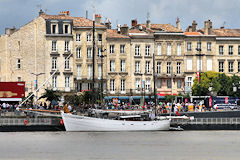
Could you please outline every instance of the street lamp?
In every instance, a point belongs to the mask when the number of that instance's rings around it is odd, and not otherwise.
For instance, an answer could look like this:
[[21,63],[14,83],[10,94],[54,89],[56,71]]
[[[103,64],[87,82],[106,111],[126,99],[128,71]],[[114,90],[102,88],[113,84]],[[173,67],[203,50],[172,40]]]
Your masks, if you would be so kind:
[[38,93],[39,89],[38,88],[38,76],[43,75],[41,74],[45,74],[46,73],[42,73],[34,74],[36,73],[31,73],[31,74],[36,76],[35,81],[36,87],[36,91],[35,89],[36,93],[36,103],[38,99]]

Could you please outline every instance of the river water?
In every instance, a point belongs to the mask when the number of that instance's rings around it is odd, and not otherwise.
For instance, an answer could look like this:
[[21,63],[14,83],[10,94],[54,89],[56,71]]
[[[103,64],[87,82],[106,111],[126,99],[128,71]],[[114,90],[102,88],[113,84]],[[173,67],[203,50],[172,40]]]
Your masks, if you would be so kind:
[[163,160],[240,160],[240,131],[162,131],[160,132],[0,132],[0,159],[9,160],[38,160],[42,159],[61,160],[69,160],[73,159],[84,160],[127,160],[125,159],[134,160],[150,160],[154,159]]

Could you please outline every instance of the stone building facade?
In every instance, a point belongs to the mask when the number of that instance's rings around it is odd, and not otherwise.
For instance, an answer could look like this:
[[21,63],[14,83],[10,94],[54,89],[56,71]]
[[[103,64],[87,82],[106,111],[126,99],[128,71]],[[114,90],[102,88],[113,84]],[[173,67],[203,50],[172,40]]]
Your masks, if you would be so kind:
[[[93,89],[92,83],[93,75],[93,65],[95,72],[95,88],[100,90],[110,98],[116,97],[129,100],[129,97],[151,97],[154,91],[153,72],[153,61],[155,57],[156,89],[159,96],[191,93],[191,87],[197,72],[213,71],[225,73],[229,75],[235,74],[239,75],[240,69],[240,30],[236,29],[227,29],[223,28],[217,29],[212,28],[212,22],[209,20],[204,22],[204,28],[198,30],[196,20],[184,32],[181,28],[179,19],[177,18],[176,27],[170,24],[151,24],[149,19],[145,24],[138,24],[137,20],[132,20],[131,28],[126,25],[120,26],[116,29],[112,29],[109,21],[102,24],[100,15],[95,15],[95,50],[93,50],[93,21],[82,17],[72,17],[69,12],[62,12],[58,15],[48,15],[41,11],[38,17],[32,21],[18,29],[6,29],[6,33],[0,37],[0,81],[26,81],[26,92],[33,92],[36,87],[36,80],[39,87],[49,76],[57,70],[56,75],[55,73],[39,92],[39,96],[44,92],[44,88],[50,88],[59,90],[66,94],[80,92]],[[93,51],[95,55],[93,64]]]

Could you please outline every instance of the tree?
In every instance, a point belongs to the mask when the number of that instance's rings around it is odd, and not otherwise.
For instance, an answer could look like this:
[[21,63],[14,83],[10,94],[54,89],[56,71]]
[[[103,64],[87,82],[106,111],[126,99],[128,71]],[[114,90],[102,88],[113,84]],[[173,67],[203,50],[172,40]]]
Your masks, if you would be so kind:
[[198,81],[197,76],[194,80],[194,83],[192,88],[192,92],[195,96],[200,94],[201,95],[208,95],[210,94],[209,90],[211,86],[212,87],[212,91],[214,92],[218,92],[220,89],[220,84],[217,80],[217,79],[219,75],[219,73],[211,71],[206,72],[200,74],[202,75],[200,76],[201,80],[200,83],[201,81],[201,87]]
[[55,91],[51,89],[45,89],[45,93],[43,93],[43,95],[38,99],[46,98],[46,100],[51,102],[52,103],[54,101],[58,102],[59,100],[60,102],[61,95],[59,91]]
[[83,95],[79,95],[75,94],[73,95],[69,95],[65,96],[64,100],[65,98],[65,102],[69,103],[75,106],[77,106],[82,103],[83,103]]
[[165,98],[166,102],[170,102],[171,103],[175,100],[175,96],[173,95],[166,95]]
[[219,90],[217,95],[220,96],[224,96],[229,95],[232,88],[231,82],[230,79],[231,81],[230,77],[228,77],[225,73],[221,73],[217,78],[218,83],[219,81],[220,86],[220,90]]
[[[24,106],[31,107],[32,108],[33,107],[33,103],[34,95],[33,95],[26,101]],[[27,98],[32,94],[34,93],[32,92],[30,92],[27,97],[23,97],[22,100],[23,101]]]

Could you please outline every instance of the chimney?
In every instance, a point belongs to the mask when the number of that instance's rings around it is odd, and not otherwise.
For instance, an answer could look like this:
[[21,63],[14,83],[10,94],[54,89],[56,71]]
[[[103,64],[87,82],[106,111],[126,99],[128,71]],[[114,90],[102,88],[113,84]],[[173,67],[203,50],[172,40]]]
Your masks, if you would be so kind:
[[192,32],[192,26],[190,26],[185,30],[188,32]]
[[99,14],[95,14],[95,22],[98,24],[102,23],[101,22],[101,15]]
[[133,19],[135,20],[132,20],[132,27],[133,27],[137,26],[138,22],[137,24],[137,19]]
[[86,10],[86,19],[88,19],[88,10]]
[[181,27],[179,18],[177,18],[176,25],[177,29],[180,29],[181,31]]
[[204,24],[204,35],[208,35],[212,34],[212,23],[209,19],[208,21],[205,21]]
[[5,28],[5,33],[6,35],[10,35],[14,33],[16,30],[15,26],[12,28]]
[[39,15],[40,17],[43,13],[44,14],[43,10],[41,9],[40,8]]
[[126,35],[128,35],[129,31],[129,26],[128,28],[127,24],[124,24],[124,26],[120,28],[121,32],[121,34]]
[[111,21],[108,17],[105,23],[106,28],[107,26],[107,29],[111,29]]
[[121,24],[118,24],[117,27],[117,31],[120,35],[121,31]]
[[197,24],[195,20],[193,20],[192,27],[192,32],[196,32],[197,30]]
[[69,16],[70,15],[70,11],[60,11],[60,14],[59,15],[65,16]]
[[149,19],[148,21],[147,19],[146,24],[146,28],[149,29],[150,29],[151,24]]

